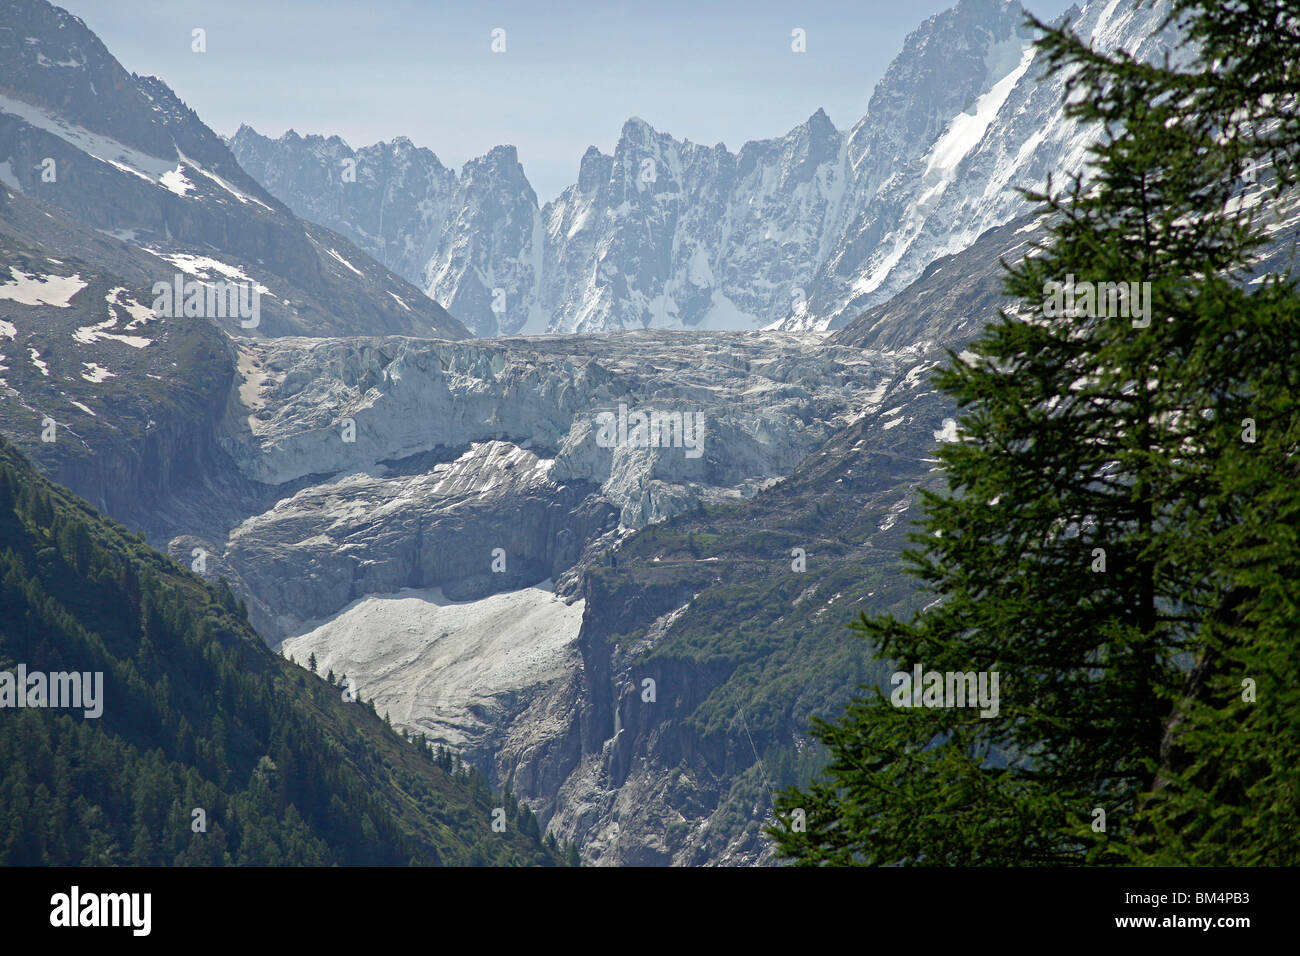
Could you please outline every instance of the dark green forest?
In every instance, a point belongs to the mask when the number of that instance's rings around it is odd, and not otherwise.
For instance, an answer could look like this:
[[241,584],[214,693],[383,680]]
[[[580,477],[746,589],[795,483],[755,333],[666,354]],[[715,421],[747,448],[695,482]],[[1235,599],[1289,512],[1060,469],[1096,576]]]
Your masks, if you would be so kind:
[[[37,474],[10,443],[0,437],[0,671],[103,672],[102,716],[86,717],[82,709],[0,707],[0,865],[576,865],[576,849],[542,837],[533,813],[509,794],[494,794],[480,774],[447,752],[398,733],[374,712],[373,702],[346,701],[340,687],[272,653],[248,625],[245,610],[222,579],[211,585],[147,546],[142,539]],[[493,829],[493,809],[504,810],[504,833]]]

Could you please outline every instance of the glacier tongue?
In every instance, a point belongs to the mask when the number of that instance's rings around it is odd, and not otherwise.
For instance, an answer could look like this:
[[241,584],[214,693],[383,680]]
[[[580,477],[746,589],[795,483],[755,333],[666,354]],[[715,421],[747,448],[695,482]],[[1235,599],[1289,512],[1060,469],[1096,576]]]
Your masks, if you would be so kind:
[[[891,383],[908,382],[922,352],[915,347],[877,352],[796,333],[694,333],[649,330],[616,335],[556,336],[451,342],[402,338],[240,340],[218,439],[232,473],[212,477],[217,500],[205,501],[205,528],[171,538],[168,551],[179,561],[206,554],[205,575],[225,577],[244,601],[260,634],[302,663],[314,653],[318,671],[342,677],[398,725],[450,746],[529,800],[544,821],[566,806],[566,828],[581,822],[587,784],[604,794],[600,776],[587,780],[582,731],[592,675],[583,636],[593,580],[632,530],[695,509],[700,502],[738,502],[781,480],[846,425],[877,409]],[[687,444],[600,440],[603,413],[626,424],[637,411],[679,414],[703,421],[698,458]]]
[[577,667],[575,644],[585,602],[567,603],[554,595],[549,579],[533,586],[468,602],[450,601],[438,587],[367,596],[282,643],[280,652],[303,663],[314,653],[319,673],[334,672],[338,681],[347,675],[349,692],[375,704],[378,714],[389,713],[395,726],[453,746],[469,758],[491,757],[490,740],[492,729],[509,725],[518,714],[521,702],[537,696],[547,685],[568,679]]

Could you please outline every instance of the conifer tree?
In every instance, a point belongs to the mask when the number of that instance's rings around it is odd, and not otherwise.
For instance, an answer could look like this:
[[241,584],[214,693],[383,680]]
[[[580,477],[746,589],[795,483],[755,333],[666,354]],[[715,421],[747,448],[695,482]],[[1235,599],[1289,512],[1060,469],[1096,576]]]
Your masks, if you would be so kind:
[[[1141,864],[1254,865],[1295,864],[1300,858],[1300,841],[1292,823],[1300,809],[1300,693],[1293,675],[1300,652],[1300,607],[1295,603],[1300,566],[1300,407],[1294,397],[1300,393],[1300,299],[1290,265],[1279,273],[1255,275],[1256,292],[1229,314],[1219,352],[1239,369],[1238,391],[1246,397],[1240,437],[1216,450],[1214,487],[1185,520],[1205,525],[1207,548],[1222,582],[1221,602],[1202,629],[1195,663],[1183,686],[1174,692],[1151,793],[1143,796],[1137,838],[1125,853]],[[1222,151],[1251,187],[1235,214],[1256,234],[1271,228],[1277,211],[1293,201],[1300,144],[1300,8],[1261,0],[1228,4],[1212,0],[1175,0],[1173,16],[1190,16],[1188,32],[1213,70],[1176,75],[1175,82],[1188,115],[1217,130]],[[1225,512],[1236,519],[1222,524],[1213,518]],[[1286,251],[1295,260],[1294,240]]]
[[[1188,35],[1222,44],[1186,73],[1093,50],[1068,30],[1038,23],[1040,48],[1054,71],[1068,70],[1066,114],[1103,130],[1086,181],[1074,175],[1065,189],[1029,195],[1052,220],[1047,239],[1007,272],[1006,290],[1018,302],[934,379],[961,409],[960,440],[940,449],[948,493],[923,493],[928,516],[906,559],[937,600],[910,621],[862,616],[855,626],[903,670],[999,674],[997,716],[875,693],[853,702],[837,724],[817,720],[814,731],[833,753],[826,775],[807,790],[783,793],[773,834],[782,853],[803,863],[953,864],[1163,861],[1177,844],[1181,860],[1205,858],[1197,848],[1245,820],[1254,794],[1268,793],[1258,860],[1296,860],[1296,836],[1287,837],[1284,810],[1295,811],[1294,777],[1269,772],[1270,759],[1296,750],[1295,697],[1281,683],[1296,650],[1296,407],[1291,359],[1300,340],[1295,291],[1285,279],[1249,289],[1246,275],[1264,234],[1240,200],[1243,167],[1254,153],[1271,152],[1285,171],[1296,154],[1275,123],[1233,128],[1226,121],[1250,89],[1235,61],[1227,60],[1238,98],[1218,86],[1230,43],[1246,59],[1267,36],[1271,10],[1228,29],[1198,0],[1183,0],[1180,9],[1198,17]],[[1230,750],[1224,718],[1242,718],[1229,692],[1247,670],[1265,677],[1276,697],[1268,709],[1256,707]],[[1060,309],[1063,287],[1091,293],[1081,312]],[[792,826],[796,808],[807,814],[806,830]]]

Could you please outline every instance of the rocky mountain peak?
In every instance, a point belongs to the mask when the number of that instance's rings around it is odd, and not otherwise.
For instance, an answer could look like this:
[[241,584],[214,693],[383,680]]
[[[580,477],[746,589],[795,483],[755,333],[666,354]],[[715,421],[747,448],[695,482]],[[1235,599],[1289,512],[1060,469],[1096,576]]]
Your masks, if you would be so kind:
[[657,137],[657,131],[645,120],[634,115],[625,121],[620,131],[619,142],[639,143],[643,144]]
[[613,161],[613,157],[603,154],[596,146],[592,145],[587,148],[581,160],[577,187],[579,191],[585,194],[589,194],[608,180]]
[[821,107],[803,124],[788,135],[787,140],[794,136],[802,148],[800,151],[805,159],[816,165],[834,157],[840,148],[843,137]]
[[464,195],[485,190],[505,190],[501,197],[521,193],[533,207],[537,206],[536,196],[519,161],[516,147],[512,145],[503,145],[495,147],[482,156],[471,159],[464,164],[461,174],[461,190]]

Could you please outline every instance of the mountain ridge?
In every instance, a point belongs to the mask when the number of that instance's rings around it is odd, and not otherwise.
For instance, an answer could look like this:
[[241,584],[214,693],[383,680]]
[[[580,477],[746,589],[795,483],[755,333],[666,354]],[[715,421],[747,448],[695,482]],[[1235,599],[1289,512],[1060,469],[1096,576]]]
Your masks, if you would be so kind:
[[[959,252],[984,232],[1015,217],[1021,200],[1015,188],[1041,186],[1049,170],[1077,166],[1094,134],[1062,124],[1059,112],[1062,77],[1042,82],[1018,2],[963,0],[915,28],[868,98],[863,116],[847,130],[837,130],[821,108],[781,137],[747,141],[737,152],[673,138],[635,115],[624,123],[611,155],[590,146],[580,159],[577,181],[540,207],[522,168],[466,189],[454,173],[408,203],[446,211],[418,220],[408,211],[388,220],[387,236],[348,234],[347,216],[375,205],[391,174],[400,194],[410,178],[384,142],[354,151],[336,136],[324,141],[374,167],[370,185],[322,183],[318,172],[285,173],[311,166],[311,157],[293,141],[268,139],[245,125],[229,144],[246,168],[304,216],[320,216],[445,304],[479,335],[605,331],[640,328],[833,330],[905,288],[934,258]],[[1106,48],[1122,45],[1142,58],[1158,56],[1172,40],[1156,32],[1168,0],[1135,11],[1096,0],[1072,13],[1081,32]],[[419,175],[429,182],[438,158],[428,151]],[[482,156],[463,167],[478,171]]]
[[246,325],[233,325],[242,334],[261,335],[387,332],[461,338],[469,333],[446,311],[328,228],[302,221],[247,174],[220,138],[159,78],[127,73],[82,20],[42,0],[11,0],[0,33],[0,187],[53,207],[79,222],[169,262],[171,271],[202,282],[235,280],[258,291],[259,315]]

